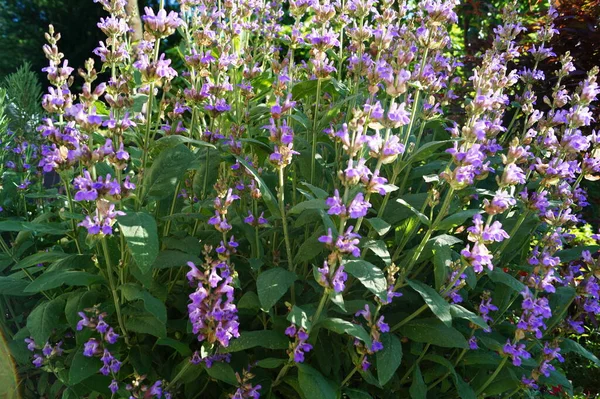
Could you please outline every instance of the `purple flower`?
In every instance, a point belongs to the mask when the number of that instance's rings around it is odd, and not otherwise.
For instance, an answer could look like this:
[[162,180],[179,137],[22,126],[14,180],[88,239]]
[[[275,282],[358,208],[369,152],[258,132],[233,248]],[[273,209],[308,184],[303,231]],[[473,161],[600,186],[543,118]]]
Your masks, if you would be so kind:
[[27,344],[27,349],[32,352],[36,350],[36,345],[33,339],[33,338],[29,337],[31,338],[25,338],[25,340],[24,340]]
[[312,345],[306,343],[309,337],[309,336],[303,328],[297,328],[293,323],[285,330],[285,334],[292,338],[295,338],[295,342],[291,346],[291,352],[296,363],[300,363],[304,362],[305,358],[305,353],[310,351],[313,349]]
[[42,356],[38,354],[33,355],[33,359],[32,363],[36,368],[40,368],[43,364],[43,360],[44,361]]
[[115,333],[112,327],[110,327],[106,333],[104,337],[106,341],[107,342],[111,344],[115,344],[117,341],[119,337],[119,334]]
[[360,218],[366,216],[368,209],[372,206],[369,202],[365,201],[363,194],[359,192],[349,205],[348,211],[350,218]]
[[110,390],[113,395],[116,394],[119,388],[118,381],[113,379],[109,387]]
[[156,396],[159,398],[161,397],[163,392],[162,387],[162,381],[160,380],[158,381],[156,381],[151,387],[149,393],[151,395]]
[[339,190],[335,189],[333,197],[328,197],[325,204],[329,207],[328,214],[333,215],[346,216],[346,209],[343,202],[342,198],[340,197]]
[[91,339],[87,341],[84,345],[83,355],[87,357],[93,357],[98,351],[99,347],[99,343],[96,339],[92,338]]
[[78,314],[81,318],[81,320],[79,320],[76,327],[77,331],[81,331],[83,328],[84,327],[90,326],[90,320],[84,312],[78,312]]
[[522,363],[522,359],[527,359],[531,358],[531,354],[524,349],[526,348],[525,344],[511,344],[510,340],[507,340],[507,343],[503,346],[503,351],[512,358],[513,365],[519,367]]
[[476,350],[480,347],[478,347],[477,338],[474,336],[473,336],[468,340],[469,348],[472,350]]
[[192,302],[188,305],[188,312],[193,332],[197,335],[199,342],[208,339],[211,344],[217,341],[226,348],[233,337],[239,337],[237,309],[233,301],[234,289],[231,285],[233,280],[227,262],[212,261],[204,266],[205,270],[201,272],[192,264],[192,269],[187,278],[196,285],[196,291],[189,295]]
[[45,357],[49,357],[51,354],[53,350],[53,349],[49,342],[46,342],[46,343],[42,349],[42,353]]
[[144,7],[145,14],[142,18],[148,31],[157,38],[160,38],[168,36],[174,33],[177,28],[183,24],[183,22],[178,16],[176,12],[172,11],[167,14],[166,10],[161,8],[155,15],[154,11],[149,7]]

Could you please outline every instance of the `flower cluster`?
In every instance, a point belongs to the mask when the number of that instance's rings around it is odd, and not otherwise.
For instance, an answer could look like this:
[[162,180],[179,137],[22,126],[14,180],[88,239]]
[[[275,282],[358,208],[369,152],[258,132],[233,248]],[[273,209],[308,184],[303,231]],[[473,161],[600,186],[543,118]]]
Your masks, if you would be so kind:
[[39,349],[32,337],[29,337],[24,340],[27,345],[28,350],[34,353],[32,363],[36,368],[39,368],[54,358],[62,355],[64,351],[62,347],[63,343],[64,342],[60,341],[53,345],[48,342],[41,348],[41,353],[35,353]]
[[78,313],[81,318],[77,324],[77,331],[81,331],[85,328],[89,329],[99,334],[100,338],[91,337],[83,346],[83,355],[87,357],[99,357],[103,364],[99,371],[102,374],[106,376],[112,375],[112,381],[109,388],[114,395],[119,389],[117,376],[122,366],[122,362],[115,358],[106,345],[114,345],[119,338],[119,334],[115,333],[113,328],[105,321],[106,313],[101,313],[95,308],[90,308]]
[[377,316],[372,314],[369,305],[365,305],[364,309],[356,312],[355,317],[361,316],[366,322],[370,332],[371,346],[369,347],[357,339],[355,340],[354,344],[359,354],[361,354],[361,368],[366,371],[370,366],[367,355],[371,355],[383,349],[383,345],[381,341],[381,333],[387,333],[391,330],[388,325],[384,320],[384,316],[380,316],[376,318]]
[[309,337],[308,333],[302,328],[299,328],[292,324],[285,330],[285,334],[290,337],[296,340],[290,344],[290,348],[289,350],[290,354],[293,354],[293,358],[296,363],[303,363],[305,359],[305,353],[309,352],[313,349],[312,345],[306,342]]

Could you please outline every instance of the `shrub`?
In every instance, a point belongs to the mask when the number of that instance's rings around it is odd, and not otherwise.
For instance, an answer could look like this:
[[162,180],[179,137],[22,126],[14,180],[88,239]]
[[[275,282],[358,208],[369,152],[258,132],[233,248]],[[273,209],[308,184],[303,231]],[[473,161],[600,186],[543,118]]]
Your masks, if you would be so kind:
[[[59,51],[59,35],[51,25],[46,37],[47,74],[51,85],[41,102],[48,115],[37,128],[44,140],[39,168],[60,177],[61,191],[39,190],[21,215],[0,222],[3,252],[0,293],[31,305],[26,317],[12,309],[11,353],[21,365],[27,391],[52,397],[297,397],[306,398],[542,396],[560,391],[572,396],[572,386],[559,365],[570,351],[600,364],[600,360],[571,338],[600,314],[596,233],[576,240],[570,230],[583,222],[577,214],[587,203],[581,180],[598,178],[600,160],[592,155],[600,140],[592,125],[591,109],[599,91],[594,68],[573,92],[560,84],[574,69],[570,55],[556,56],[547,45],[555,33],[551,8],[538,29],[527,36],[512,5],[504,10],[489,49],[482,51],[472,71],[456,60],[448,31],[457,21],[453,1],[426,0],[414,8],[388,0],[257,2],[220,2],[186,0],[178,13],[145,9],[143,41],[130,44],[123,0],[98,0],[110,15],[97,24],[108,37],[93,51],[103,62],[98,72],[91,58],[78,73],[84,82],[79,96],[70,90],[74,70]],[[521,40],[537,43],[528,49],[535,67],[520,69]],[[178,32],[182,44],[165,54],[160,51],[161,40]],[[535,88],[546,79],[554,82],[551,96],[536,98]],[[44,371],[34,386],[35,367]],[[111,78],[97,84],[102,71]]]

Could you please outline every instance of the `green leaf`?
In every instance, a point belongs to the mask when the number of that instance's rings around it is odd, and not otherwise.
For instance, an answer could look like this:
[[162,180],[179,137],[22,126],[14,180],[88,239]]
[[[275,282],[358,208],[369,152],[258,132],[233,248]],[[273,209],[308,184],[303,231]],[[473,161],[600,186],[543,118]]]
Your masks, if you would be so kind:
[[327,209],[324,199],[313,199],[301,202],[290,209],[289,214],[292,215],[299,214],[306,210],[323,209]]
[[273,218],[277,218],[281,217],[276,198],[260,176],[254,168],[241,156],[235,155],[235,156],[239,163],[243,165],[247,170],[254,178],[262,195],[262,199],[263,199]]
[[289,343],[289,339],[284,335],[272,330],[260,330],[256,331],[241,332],[240,337],[231,341],[229,346],[220,348],[220,353],[230,353],[242,351],[256,347],[261,347],[274,350],[288,349]]
[[20,399],[19,390],[18,375],[15,369],[10,352],[9,348],[3,334],[0,334],[0,391],[3,399]]
[[153,264],[152,269],[162,269],[176,267],[186,266],[187,262],[193,262],[194,264],[198,264],[202,262],[200,258],[191,254],[190,254],[175,250],[167,250],[163,251],[160,251]]
[[413,376],[413,381],[409,390],[410,395],[412,399],[426,399],[427,387],[424,382],[420,368],[418,364],[414,367]]
[[339,334],[348,334],[363,341],[369,348],[372,346],[372,341],[370,336],[365,329],[361,325],[355,324],[345,320],[337,318],[328,318],[318,323],[318,326],[322,327]]
[[19,261],[12,269],[14,270],[21,269],[40,264],[46,263],[50,263],[69,257],[69,254],[62,252],[39,252],[32,255],[26,257]]
[[511,288],[515,291],[519,293],[525,289],[525,285],[512,276],[506,273],[502,270],[498,268],[495,268],[492,270],[485,269],[486,273],[493,282],[497,283],[501,283]]
[[30,313],[27,319],[27,328],[30,332],[35,342],[39,343],[43,343],[47,342],[54,328],[59,327],[58,323],[64,311],[65,303],[63,299],[54,299],[40,304]]
[[148,312],[135,311],[129,314],[129,317],[126,319],[125,324],[126,329],[133,332],[149,334],[159,338],[163,338],[167,336],[166,326],[152,314]]
[[418,319],[410,321],[399,329],[400,333],[412,340],[416,342],[427,343],[442,347],[453,348],[468,348],[468,343],[464,336],[457,330],[442,323],[436,318],[429,318],[425,319]]
[[443,323],[449,327],[452,325],[452,316],[450,312],[450,306],[446,300],[441,297],[439,293],[429,286],[420,281],[414,280],[407,280],[408,285],[420,294],[421,296],[432,311]]
[[460,318],[465,319],[484,329],[490,328],[489,327],[483,318],[470,311],[463,307],[457,304],[451,304],[450,309],[451,315],[456,318]]
[[389,252],[385,243],[381,240],[368,240],[363,244],[363,248],[369,249],[376,255],[381,259],[382,259],[386,266],[389,266],[391,263],[391,256]]
[[33,232],[43,234],[63,235],[69,232],[65,229],[59,224],[44,223],[40,223],[17,221],[10,221],[4,221],[0,222],[0,232],[22,232],[20,231]]
[[308,331],[312,328],[312,324],[309,320],[309,317],[306,311],[299,307],[294,305],[288,315],[287,320],[294,324],[303,328]]
[[450,247],[446,245],[441,246],[433,245],[433,252],[434,256],[433,258],[434,270],[435,286],[437,290],[440,290],[442,286],[447,280],[448,272],[450,269],[452,261],[452,251]]
[[423,214],[403,199],[398,197],[395,201],[411,210],[415,216],[417,216],[420,221],[424,224],[429,227],[431,223],[428,217]]
[[359,390],[348,388],[344,388],[343,392],[347,395],[349,399],[372,399],[372,397],[369,393]]
[[384,220],[380,218],[375,217],[375,218],[366,219],[366,220],[375,231],[376,231],[379,236],[383,236],[384,235],[390,230],[391,226],[391,225]]
[[168,136],[165,136],[161,138],[154,143],[154,148],[162,149],[174,147],[181,144],[189,144],[200,147],[208,147],[212,149],[217,149],[214,145],[204,141],[192,139],[188,137],[179,135],[172,135]]
[[337,394],[330,384],[320,372],[313,368],[304,364],[300,363],[297,364],[298,370],[298,381],[301,389],[307,399],[337,399]]
[[425,144],[421,146],[411,155],[407,161],[407,164],[424,160],[430,157],[440,147],[444,145],[452,143],[457,140],[444,140],[442,141],[433,141]]
[[436,226],[436,230],[443,230],[445,231],[455,227],[463,225],[466,220],[471,218],[475,215],[481,213],[481,210],[477,209],[467,209],[469,210],[464,210],[456,212],[447,217],[443,220]]
[[25,280],[8,276],[6,277],[0,275],[0,295],[17,296],[29,296],[29,293],[25,292],[25,288],[31,283]]
[[265,359],[262,359],[257,362],[257,366],[262,367],[260,368],[272,369],[277,368],[281,366],[287,362],[287,360],[285,359],[269,358]]
[[180,144],[174,147],[167,148],[161,152],[152,164],[145,178],[143,183],[146,190],[147,196],[158,200],[169,197],[175,190],[178,182],[191,164],[195,157],[185,144]]
[[206,368],[206,371],[209,376],[213,378],[234,386],[237,386],[238,384],[233,368],[227,363],[223,362],[215,362],[210,368]]
[[83,355],[83,350],[81,346],[76,352],[70,367],[69,368],[69,385],[73,386],[78,384],[86,379],[91,376],[96,374],[102,365],[100,360],[96,357],[87,357]]
[[294,264],[298,264],[307,261],[311,260],[317,256],[322,252],[325,247],[318,239],[322,235],[322,231],[319,227],[309,238],[303,241],[294,259]]
[[183,356],[188,356],[192,354],[192,352],[188,346],[179,340],[174,339],[166,337],[167,338],[160,338],[156,341],[156,345],[166,346],[170,347],[174,349]]
[[382,270],[370,263],[363,260],[350,260],[343,263],[346,272],[358,279],[366,288],[377,296],[383,301],[387,301],[387,281]]
[[569,262],[580,259],[583,251],[588,251],[593,254],[600,250],[600,246],[596,245],[591,245],[587,246],[580,246],[573,248],[562,250],[555,253],[555,256],[559,257],[563,263]]
[[70,326],[74,329],[76,328],[77,324],[81,318],[78,314],[78,312],[82,312],[84,309],[89,308],[96,304],[98,297],[98,293],[94,291],[78,291],[80,292],[75,292],[70,295],[66,302],[65,311],[65,315]]
[[400,341],[393,333],[386,333],[381,335],[381,341],[384,348],[376,353],[376,358],[377,374],[379,382],[383,387],[393,376],[401,363],[403,354],[402,346]]
[[126,284],[119,287],[119,288],[127,301],[131,301],[140,300],[144,303],[144,307],[146,311],[155,316],[158,321],[163,324],[166,324],[167,320],[167,310],[165,304],[161,301],[150,294],[149,292],[138,286],[133,284]]
[[63,285],[72,286],[86,286],[88,287],[94,284],[105,283],[105,279],[101,276],[82,271],[66,270],[57,270],[55,271],[47,271],[37,278],[26,287],[25,292],[36,293],[56,288]]
[[552,317],[545,324],[550,328],[555,325],[561,320],[565,317],[568,308],[575,296],[576,292],[574,288],[569,286],[564,287],[558,287],[555,292],[549,298],[549,306],[552,311]]
[[443,357],[438,355],[427,355],[425,359],[439,364],[447,368],[452,376],[460,398],[465,399],[476,399],[475,393],[469,384],[464,381],[456,372],[454,367],[450,361]]
[[562,353],[574,353],[587,359],[593,362],[596,366],[600,366],[600,360],[592,353],[586,349],[577,342],[570,339],[565,338],[561,344]]
[[159,245],[156,222],[152,216],[144,212],[127,212],[127,214],[117,218],[119,226],[127,242],[128,247],[131,253],[133,258],[141,271],[145,274],[151,270],[152,266],[158,255]]
[[282,268],[278,267],[260,273],[257,279],[257,291],[263,310],[267,311],[276,304],[279,299],[285,294],[297,278],[295,274]]

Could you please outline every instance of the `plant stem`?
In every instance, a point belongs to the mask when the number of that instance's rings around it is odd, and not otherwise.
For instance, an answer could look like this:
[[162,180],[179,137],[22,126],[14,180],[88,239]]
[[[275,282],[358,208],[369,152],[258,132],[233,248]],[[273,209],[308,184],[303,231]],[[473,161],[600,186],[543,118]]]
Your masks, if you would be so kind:
[[359,368],[363,358],[361,356],[361,360],[352,370],[341,383],[340,386],[343,387],[346,385],[351,378],[358,370],[358,368]]
[[143,146],[143,150],[141,170],[141,174],[139,178],[138,183],[139,190],[140,195],[136,204],[136,211],[140,208],[143,198],[145,192],[143,183],[143,179],[146,172],[146,168],[148,159],[148,155],[150,147],[150,136],[152,121],[152,111],[154,100],[154,83],[150,83],[149,88],[149,94],[147,103],[146,118],[146,123]]
[[526,218],[529,214],[529,210],[525,210],[519,217],[516,222],[514,227],[511,230],[509,234],[509,238],[505,239],[500,248],[494,252],[494,257],[503,252],[506,248]]
[[119,325],[126,343],[129,347],[128,335],[123,322],[120,305],[114,281],[112,266],[106,238],[102,238],[101,242],[107,268],[107,274],[116,312]]
[[315,169],[316,156],[317,144],[317,116],[320,100],[321,83],[321,79],[317,77],[317,86],[316,93],[315,108],[313,117],[312,136],[311,164],[310,177],[310,183],[314,185]]
[[428,304],[424,304],[418,309],[410,315],[392,327],[390,330],[392,332],[396,331],[396,330],[416,317],[428,308]]
[[165,388],[165,390],[169,390],[183,375],[188,369],[191,365],[192,364],[189,360],[186,363],[178,373],[173,379],[173,380],[168,383]]
[[494,372],[479,389],[476,393],[477,396],[481,395],[488,386],[490,385],[500,372],[506,363],[509,357],[505,357],[500,363]]
[[425,355],[431,344],[427,344],[417,359],[401,379],[400,384],[401,386],[406,380],[410,374],[419,363]]
[[[403,272],[404,276],[408,275],[418,260],[425,246],[431,237],[437,226],[445,216],[449,208],[454,193],[454,189],[450,188],[443,203],[439,213],[436,218],[431,224],[429,228],[425,234],[421,242],[417,248],[412,258],[407,266]],[[399,278],[397,285],[401,280]]]
[[[67,197],[68,202],[69,206],[69,211],[74,214],[74,209],[73,198],[72,198],[67,179],[63,176],[61,176]],[[77,227],[74,220],[71,214],[70,220],[73,236],[74,241],[77,248],[78,254],[82,254],[80,246],[77,237]]]
[[273,387],[277,386],[280,382],[281,379],[286,375],[288,370],[291,366],[291,361],[288,361],[288,363],[286,363],[280,371],[272,385],[272,387]]
[[314,326],[315,325],[316,325],[319,320],[321,314],[329,298],[329,293],[327,289],[325,289],[313,318],[311,328],[308,332],[310,333],[310,332]]
[[[282,224],[286,249],[286,252],[288,260],[288,269],[293,272],[295,271],[295,266],[293,262],[292,254],[287,222],[284,199],[284,167],[279,167],[279,181],[278,198],[278,202],[282,220]],[[292,303],[295,303],[295,295],[294,286],[292,283],[291,289],[291,293]]]

